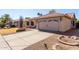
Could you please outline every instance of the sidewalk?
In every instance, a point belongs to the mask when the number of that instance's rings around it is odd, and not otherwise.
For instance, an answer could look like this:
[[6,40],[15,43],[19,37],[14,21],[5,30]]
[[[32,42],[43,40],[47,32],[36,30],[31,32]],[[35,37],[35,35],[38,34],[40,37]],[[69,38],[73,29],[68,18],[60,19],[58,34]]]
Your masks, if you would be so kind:
[[4,38],[0,35],[0,50],[10,50],[10,48],[6,42],[5,42]]

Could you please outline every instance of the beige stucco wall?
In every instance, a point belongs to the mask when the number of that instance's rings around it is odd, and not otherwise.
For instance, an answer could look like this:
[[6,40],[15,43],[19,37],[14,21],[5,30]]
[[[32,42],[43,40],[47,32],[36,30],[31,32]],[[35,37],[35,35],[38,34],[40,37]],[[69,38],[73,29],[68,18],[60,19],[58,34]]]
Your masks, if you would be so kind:
[[63,17],[62,16],[62,21],[60,21],[59,30],[59,31],[64,32],[70,29],[71,29],[72,25],[71,24],[71,20],[67,18]]
[[[45,19],[41,19],[39,23],[39,29],[43,30],[52,31],[59,31],[59,20],[60,18],[58,16],[57,18],[53,18]],[[51,20],[51,21],[50,22],[50,20]],[[58,21],[55,21],[56,20]]]

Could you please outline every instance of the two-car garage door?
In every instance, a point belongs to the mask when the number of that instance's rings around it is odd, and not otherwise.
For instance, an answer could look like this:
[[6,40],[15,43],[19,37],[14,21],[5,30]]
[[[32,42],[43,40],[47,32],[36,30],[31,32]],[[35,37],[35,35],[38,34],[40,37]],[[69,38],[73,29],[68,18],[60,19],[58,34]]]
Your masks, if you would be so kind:
[[39,29],[41,30],[54,31],[58,31],[59,29],[59,25],[58,21],[55,21],[51,20],[53,21],[48,22],[50,21],[41,22],[37,25],[39,25]]

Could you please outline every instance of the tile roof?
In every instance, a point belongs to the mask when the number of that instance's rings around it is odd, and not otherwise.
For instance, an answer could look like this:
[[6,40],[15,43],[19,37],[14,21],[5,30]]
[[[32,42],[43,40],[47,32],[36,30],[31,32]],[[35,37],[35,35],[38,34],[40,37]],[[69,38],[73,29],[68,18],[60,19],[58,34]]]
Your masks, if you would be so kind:
[[74,19],[75,18],[75,14],[71,13],[67,13],[66,15],[65,13],[65,16],[71,19]]
[[65,14],[59,13],[51,13],[53,14],[49,14],[37,17],[31,18],[31,20],[35,19],[33,20],[42,19],[50,18],[57,17],[66,17],[70,19],[73,19],[74,18],[74,14],[70,13]]

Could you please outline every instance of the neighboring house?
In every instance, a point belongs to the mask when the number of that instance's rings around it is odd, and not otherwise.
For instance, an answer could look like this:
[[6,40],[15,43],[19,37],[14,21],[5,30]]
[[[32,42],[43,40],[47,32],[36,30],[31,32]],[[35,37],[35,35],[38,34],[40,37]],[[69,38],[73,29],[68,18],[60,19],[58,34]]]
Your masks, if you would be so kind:
[[19,27],[19,21],[17,20],[13,20],[12,23],[12,25],[16,26],[14,27]]
[[[30,28],[35,28],[36,26],[36,21],[35,20],[25,19],[23,21],[23,27]],[[12,23],[12,25],[16,25],[14,26],[19,27],[20,23],[19,20],[13,20]]]
[[75,20],[75,14],[68,13],[68,14],[54,13],[50,13],[52,14],[48,14],[43,16],[31,18],[30,20],[35,20],[37,22],[35,24],[37,29],[39,30],[50,31],[55,31],[64,32],[72,28],[75,28],[75,22],[76,18]]
[[26,27],[35,28],[36,28],[36,20],[26,19],[25,18],[26,22],[25,20],[26,24]]

